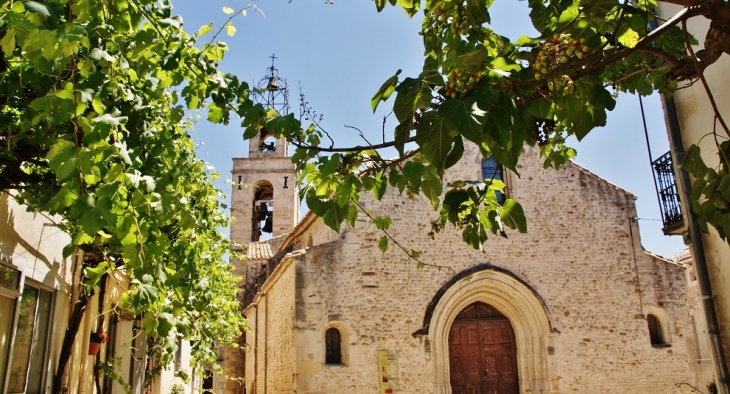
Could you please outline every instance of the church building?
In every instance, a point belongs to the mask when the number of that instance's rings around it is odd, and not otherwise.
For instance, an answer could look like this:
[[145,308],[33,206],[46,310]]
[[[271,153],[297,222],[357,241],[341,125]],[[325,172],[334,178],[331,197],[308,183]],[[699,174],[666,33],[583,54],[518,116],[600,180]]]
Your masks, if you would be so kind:
[[[361,214],[354,227],[344,224],[339,232],[333,231],[311,212],[299,220],[297,175],[288,156],[288,142],[274,139],[265,132],[250,142],[249,158],[234,158],[232,204],[235,221],[230,235],[246,259],[232,261],[243,278],[243,312],[252,329],[245,336],[245,351],[227,351],[221,357],[227,375],[244,379],[226,381],[224,393],[270,394],[383,393],[663,393],[685,393],[689,384],[703,389],[708,382],[699,381],[697,343],[688,305],[686,265],[645,251],[640,241],[633,194],[613,185],[576,164],[568,163],[560,170],[544,169],[535,149],[528,148],[518,167],[521,176],[502,171],[507,196],[521,202],[528,220],[528,233],[509,232],[509,238],[490,237],[481,253],[466,246],[456,228],[428,237],[437,213],[423,196],[410,198],[391,188],[380,201],[364,194],[361,203],[375,215],[388,215],[393,219],[389,232],[407,248],[419,251],[423,261],[444,267],[416,269],[416,263],[394,247],[382,254],[377,245],[381,234],[367,217]],[[482,180],[496,163],[482,160],[476,146],[467,146],[463,159],[446,173],[446,180]],[[262,241],[261,234],[271,234],[271,238]]]

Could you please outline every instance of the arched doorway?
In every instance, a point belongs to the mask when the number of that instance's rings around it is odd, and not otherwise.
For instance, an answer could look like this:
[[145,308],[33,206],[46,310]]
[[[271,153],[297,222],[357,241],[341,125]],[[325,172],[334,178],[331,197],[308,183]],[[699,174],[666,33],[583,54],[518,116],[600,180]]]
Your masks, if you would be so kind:
[[474,302],[462,310],[456,317],[451,327],[449,341],[450,381],[453,394],[515,394],[519,392],[518,386],[515,335],[509,320],[501,313],[493,307],[481,302]]
[[552,335],[550,320],[547,309],[535,291],[522,280],[507,270],[489,265],[481,265],[459,273],[439,291],[432,301],[433,309],[427,311],[424,327],[414,334],[429,339],[433,362],[434,394],[450,394],[458,392],[452,389],[451,380],[449,350],[449,335],[457,316],[468,307],[477,301],[493,307],[509,320],[515,338],[518,387],[521,393],[548,393],[553,392],[549,371],[550,360],[548,355],[549,339]]

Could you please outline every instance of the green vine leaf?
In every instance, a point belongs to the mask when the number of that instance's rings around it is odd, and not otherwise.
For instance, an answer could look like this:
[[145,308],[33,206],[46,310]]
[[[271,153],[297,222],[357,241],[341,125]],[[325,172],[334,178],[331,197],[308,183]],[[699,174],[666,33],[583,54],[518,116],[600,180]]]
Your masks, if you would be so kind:
[[396,86],[398,82],[398,76],[403,71],[399,69],[395,74],[386,81],[374,95],[371,101],[371,105],[373,112],[375,112],[379,103],[388,99],[395,90]]

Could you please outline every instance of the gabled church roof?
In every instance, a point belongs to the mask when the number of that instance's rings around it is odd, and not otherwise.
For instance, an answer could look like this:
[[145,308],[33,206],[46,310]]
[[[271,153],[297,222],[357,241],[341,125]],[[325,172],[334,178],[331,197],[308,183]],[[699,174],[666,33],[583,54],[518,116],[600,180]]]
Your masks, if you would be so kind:
[[[683,253],[683,251],[676,255],[670,257],[666,257],[650,251],[644,249],[643,253],[656,259],[667,263],[683,267],[687,267],[688,263],[685,258],[678,258],[679,255]],[[687,248],[687,253],[689,253]]]
[[600,182],[605,184],[611,188],[634,199],[638,199],[638,196],[627,190],[614,184],[598,175],[592,172],[579,164],[578,164],[571,160],[566,163],[566,167],[572,167],[582,173],[599,181]]

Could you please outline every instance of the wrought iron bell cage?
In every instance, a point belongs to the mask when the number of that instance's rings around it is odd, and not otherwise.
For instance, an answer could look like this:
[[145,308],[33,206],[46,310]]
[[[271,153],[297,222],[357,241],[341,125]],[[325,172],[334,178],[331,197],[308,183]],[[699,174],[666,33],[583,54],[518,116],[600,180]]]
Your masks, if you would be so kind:
[[279,76],[278,69],[274,66],[274,62],[277,57],[273,55],[269,57],[272,59],[271,66],[267,68],[266,75],[257,82],[256,88],[253,94],[253,100],[258,103],[262,104],[267,109],[274,109],[279,115],[285,115],[289,113],[288,87],[286,79]]

